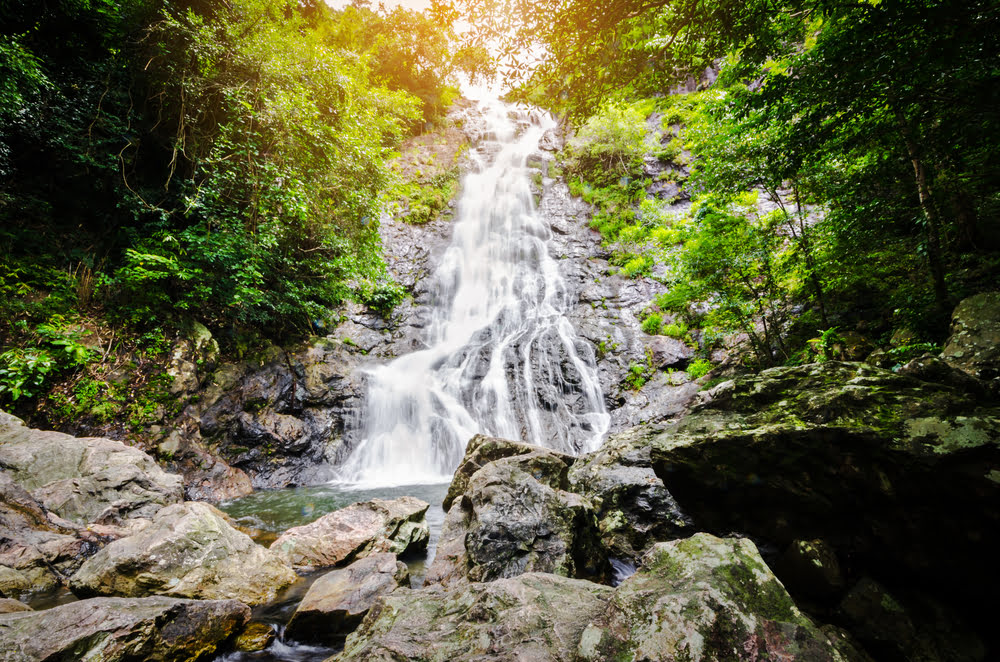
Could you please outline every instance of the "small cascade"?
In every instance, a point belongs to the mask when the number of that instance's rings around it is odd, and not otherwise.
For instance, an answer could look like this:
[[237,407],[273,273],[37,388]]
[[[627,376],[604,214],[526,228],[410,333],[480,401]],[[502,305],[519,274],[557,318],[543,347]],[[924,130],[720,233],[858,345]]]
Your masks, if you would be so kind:
[[429,483],[450,480],[468,441],[476,433],[518,439],[574,454],[597,449],[609,426],[591,347],[578,337],[565,315],[573,302],[556,263],[546,248],[551,232],[535,208],[526,160],[555,121],[542,111],[521,109],[493,99],[481,102],[486,126],[472,157],[475,168],[464,177],[452,241],[431,281],[433,301],[425,348],[370,370],[368,400],[360,415],[354,450],[340,469],[340,480],[366,486]]

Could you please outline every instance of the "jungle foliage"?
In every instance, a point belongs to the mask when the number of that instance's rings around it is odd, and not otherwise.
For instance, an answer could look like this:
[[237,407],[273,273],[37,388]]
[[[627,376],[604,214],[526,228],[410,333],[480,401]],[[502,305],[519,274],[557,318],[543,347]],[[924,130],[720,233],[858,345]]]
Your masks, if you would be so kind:
[[[831,327],[858,328],[876,337],[906,326],[928,341],[941,341],[954,303],[975,291],[995,286],[1000,265],[1000,166],[994,157],[1000,145],[1000,6],[984,0],[890,0],[874,3],[790,0],[777,3],[683,0],[668,3],[627,0],[610,4],[581,0],[550,4],[519,0],[469,0],[463,4],[471,17],[492,17],[503,29],[484,28],[480,37],[510,30],[504,52],[520,98],[532,99],[571,117],[583,136],[596,117],[625,122],[625,108],[652,102],[666,123],[683,129],[660,146],[658,156],[674,168],[670,175],[695,204],[683,219],[666,218],[643,210],[636,177],[610,183],[606,170],[577,171],[573,189],[599,206],[594,221],[626,275],[652,273],[677,291],[673,299],[708,302],[714,322],[750,333],[762,364],[800,359],[802,344],[785,342],[789,334],[806,340]],[[531,69],[521,52],[546,53],[541,66]],[[615,145],[619,134],[605,130],[604,144]],[[686,151],[694,157],[690,164],[677,161]],[[529,4],[535,11],[511,10]],[[747,205],[750,192],[760,201]]]
[[301,334],[344,298],[386,300],[380,293],[399,289],[387,280],[377,240],[380,197],[391,181],[386,159],[404,136],[439,118],[456,93],[450,85],[455,66],[477,67],[476,53],[452,48],[451,15],[439,7],[429,16],[403,9],[383,13],[355,5],[338,12],[314,0],[57,0],[42,4],[13,0],[3,3],[0,56],[0,278],[1,334],[14,337],[13,321],[44,322],[49,315],[94,308],[138,329],[196,319],[215,329],[237,334],[247,329],[273,337]]

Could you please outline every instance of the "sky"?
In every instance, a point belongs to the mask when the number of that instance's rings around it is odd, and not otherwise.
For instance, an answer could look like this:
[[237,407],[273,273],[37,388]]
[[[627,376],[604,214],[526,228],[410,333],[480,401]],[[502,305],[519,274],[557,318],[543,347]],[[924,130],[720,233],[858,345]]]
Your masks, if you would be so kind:
[[[400,6],[416,10],[421,10],[429,8],[431,3],[430,0],[382,0],[383,4],[388,8],[394,8]],[[328,5],[336,9],[340,9],[350,4],[350,0],[327,0]],[[374,0],[371,5],[377,5],[379,0]]]

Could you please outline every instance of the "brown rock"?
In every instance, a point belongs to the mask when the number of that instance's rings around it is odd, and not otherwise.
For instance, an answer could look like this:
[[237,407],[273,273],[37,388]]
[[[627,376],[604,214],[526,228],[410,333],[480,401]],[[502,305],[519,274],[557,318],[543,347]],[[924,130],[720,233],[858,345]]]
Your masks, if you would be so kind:
[[393,500],[374,499],[370,501],[357,503],[324,516],[307,525],[291,528],[272,543],[270,549],[297,569],[310,569],[334,566],[380,552],[403,553],[409,549],[417,549],[426,545],[430,533],[424,516],[430,504],[408,496]]

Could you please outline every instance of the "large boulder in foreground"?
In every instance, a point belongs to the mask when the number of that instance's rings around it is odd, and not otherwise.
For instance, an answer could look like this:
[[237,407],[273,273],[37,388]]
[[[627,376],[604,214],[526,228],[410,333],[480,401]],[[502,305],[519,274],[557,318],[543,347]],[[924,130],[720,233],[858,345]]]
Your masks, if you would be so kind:
[[830,362],[803,366],[774,368],[719,385],[703,395],[703,402],[677,424],[632,433],[635,448],[648,447],[653,468],[677,502],[701,528],[716,532],[741,531],[784,549],[797,540],[823,539],[830,545],[850,576],[889,571],[897,582],[916,585],[977,617],[971,605],[989,603],[1000,588],[995,559],[1000,543],[1000,408],[995,401],[952,385],[915,379],[863,364]]
[[13,480],[29,492],[49,511],[79,524],[117,524],[129,518],[150,517],[163,507],[183,500],[182,479],[161,469],[151,457],[140,450],[110,439],[98,438],[78,438],[63,433],[30,429],[21,420],[0,411],[0,468],[9,472]]
[[182,600],[162,597],[136,599],[98,598],[71,603],[43,611],[0,614],[0,660],[7,662],[37,662],[41,660],[99,660],[103,662],[191,662],[209,655],[250,619],[250,608],[236,600],[214,601]]
[[371,554],[382,552],[402,554],[408,550],[425,547],[429,538],[429,530],[425,516],[429,504],[413,497],[406,496],[392,500],[375,499],[355,504],[328,514],[307,525],[288,529],[270,545],[270,549],[297,569],[307,570],[340,565]]
[[576,659],[575,650],[586,625],[604,610],[613,590],[605,586],[546,573],[526,573],[516,577],[485,583],[462,584],[448,590],[432,587],[415,590],[398,590],[378,601],[358,630],[348,637],[343,652],[327,662],[370,662],[389,660],[409,660],[415,662],[519,662],[527,660],[570,662]]
[[616,589],[586,581],[545,573],[528,573],[487,583],[467,583],[445,588],[437,586],[414,590],[399,589],[379,601],[332,662],[402,660],[421,662],[480,662],[618,660],[733,662],[785,659],[838,662],[864,659],[841,641],[833,641],[800,612],[748,540],[723,540],[701,533],[691,539],[656,545],[644,558],[644,567]]
[[588,625],[580,637],[577,659],[598,662],[615,659],[644,660],[655,662],[680,660],[699,661],[755,662],[759,660],[807,660],[811,662],[862,659],[858,653],[832,640],[797,608],[789,595],[761,558],[755,545],[747,539],[720,539],[707,534],[697,534],[687,539],[657,544],[644,556],[641,569],[618,586],[605,611]]
[[188,502],[167,507],[157,513],[150,526],[136,534],[112,542],[84,563],[71,579],[72,592],[82,596],[105,595],[136,597],[152,595],[205,599],[236,599],[253,606],[272,601],[280,590],[297,579],[295,572],[279,557],[232,527],[221,512],[206,503]]
[[970,297],[959,303],[952,315],[951,334],[942,353],[942,358],[947,362],[980,379],[989,380],[1000,378],[1000,292],[986,292]]
[[331,644],[344,637],[357,626],[378,598],[398,587],[409,583],[409,573],[406,565],[398,561],[396,555],[389,553],[379,553],[361,559],[346,567],[328,572],[314,582],[297,608],[285,630],[285,636],[293,640]]
[[[452,583],[458,581],[490,581],[529,572],[548,572],[571,577],[605,578],[610,570],[606,555],[600,544],[593,506],[588,499],[568,491],[568,474],[571,458],[544,448],[486,438],[476,438],[481,444],[470,444],[455,480],[463,489],[460,496],[452,496],[435,559],[425,578],[426,583]],[[458,491],[453,483],[449,496]],[[470,475],[466,469],[478,466]]]

